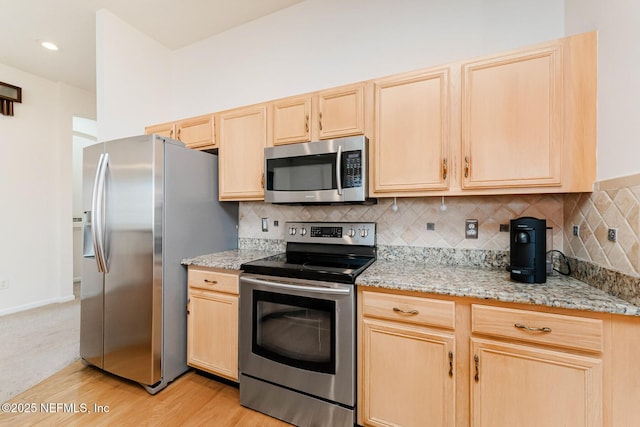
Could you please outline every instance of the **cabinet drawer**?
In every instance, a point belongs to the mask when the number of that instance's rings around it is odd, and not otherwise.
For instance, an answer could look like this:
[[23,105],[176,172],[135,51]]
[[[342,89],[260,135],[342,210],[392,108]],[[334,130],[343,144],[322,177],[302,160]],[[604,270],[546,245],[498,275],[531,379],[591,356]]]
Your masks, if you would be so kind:
[[447,301],[403,295],[363,291],[362,298],[363,315],[367,316],[418,324],[434,326],[453,329],[455,324],[455,303],[452,301]]
[[603,350],[603,320],[571,316],[537,312],[525,310],[501,308],[474,304],[472,308],[472,333],[485,334],[501,337],[562,347],[599,352]]
[[198,288],[234,294],[239,294],[239,274],[219,272],[197,267],[189,267],[188,272],[188,286],[192,288]]

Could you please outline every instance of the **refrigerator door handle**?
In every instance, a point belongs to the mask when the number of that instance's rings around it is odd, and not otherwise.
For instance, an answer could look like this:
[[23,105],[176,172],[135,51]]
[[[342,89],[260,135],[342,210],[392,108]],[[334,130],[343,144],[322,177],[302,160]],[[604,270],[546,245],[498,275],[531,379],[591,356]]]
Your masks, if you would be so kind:
[[92,230],[94,250],[98,271],[104,273],[108,272],[104,247],[104,230],[105,226],[104,209],[104,198],[105,182],[108,163],[108,153],[102,153],[98,162],[94,184],[92,200],[93,222]]

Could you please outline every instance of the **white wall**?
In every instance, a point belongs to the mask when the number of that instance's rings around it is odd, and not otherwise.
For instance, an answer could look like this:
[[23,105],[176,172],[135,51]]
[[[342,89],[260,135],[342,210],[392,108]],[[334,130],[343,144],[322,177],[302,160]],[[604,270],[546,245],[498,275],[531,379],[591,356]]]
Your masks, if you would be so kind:
[[308,0],[274,14],[176,51],[174,57],[174,74],[175,100],[180,117],[200,114],[411,70],[562,37],[564,21],[562,2],[555,0],[484,0],[425,1],[421,0]]
[[640,142],[638,138],[638,120],[640,116],[640,49],[640,2],[632,0],[565,0],[566,31],[576,33],[598,29],[598,180],[630,175],[640,173]]
[[[562,37],[564,33],[564,4],[556,0],[452,0],[444,2],[417,0],[307,0],[291,7],[169,54],[110,13],[102,10],[98,16],[98,97],[99,139],[130,134],[146,125],[207,113],[385,75],[443,63]],[[170,58],[173,80],[166,79],[165,70],[156,59],[161,56]],[[134,94],[127,93],[134,88],[138,89]],[[173,89],[174,96],[166,96]]]
[[171,52],[158,43],[132,27],[105,9],[98,11],[96,17],[96,71],[98,130],[98,140],[102,141],[143,134],[145,125],[166,121],[175,118],[171,100]]
[[0,73],[3,81],[23,87],[23,102],[15,105],[13,117],[0,116],[0,140],[3,149],[0,159],[0,237],[0,280],[9,280],[9,289],[0,290],[0,315],[53,302],[65,301],[73,298],[72,246],[72,180],[71,173],[72,115],[95,116],[95,97],[87,92],[26,73],[0,63]]

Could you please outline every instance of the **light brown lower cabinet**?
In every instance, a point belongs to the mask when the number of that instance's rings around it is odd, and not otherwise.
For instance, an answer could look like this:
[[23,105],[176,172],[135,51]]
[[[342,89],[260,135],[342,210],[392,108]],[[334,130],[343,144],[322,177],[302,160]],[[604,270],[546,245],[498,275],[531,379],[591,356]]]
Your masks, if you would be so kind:
[[233,381],[238,381],[238,334],[239,272],[190,266],[188,270],[187,336],[187,365]]
[[363,287],[358,289],[358,423],[363,426],[466,426],[481,427],[628,426],[640,419],[640,366],[637,362],[637,352],[640,347],[640,317],[628,316],[463,298]]
[[455,393],[452,364],[455,347],[455,338],[452,334],[438,332],[425,328],[391,322],[365,318],[363,322],[363,349],[367,357],[363,359],[363,385],[365,397],[362,408],[364,425],[379,426],[399,425],[404,426],[421,426],[425,425],[443,426],[454,425]]
[[450,327],[454,324],[455,306],[453,302],[361,291],[359,295],[360,376],[361,380],[359,392],[360,400],[359,424],[369,426],[455,426],[455,337]]
[[529,427],[578,426],[602,426],[603,372],[602,360],[599,355],[587,356],[531,346],[484,339],[472,338],[471,345],[472,383],[471,387],[472,415],[471,425],[487,427],[514,426]]

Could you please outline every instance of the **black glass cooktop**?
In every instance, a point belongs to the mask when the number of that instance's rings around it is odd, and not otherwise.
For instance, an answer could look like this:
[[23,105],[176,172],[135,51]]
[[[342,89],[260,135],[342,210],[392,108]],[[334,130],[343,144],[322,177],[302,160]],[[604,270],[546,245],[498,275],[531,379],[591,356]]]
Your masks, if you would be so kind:
[[357,276],[375,261],[375,256],[367,255],[331,254],[300,252],[286,252],[246,263],[241,265],[241,269],[246,273],[261,274],[266,275],[344,283],[354,283]]

